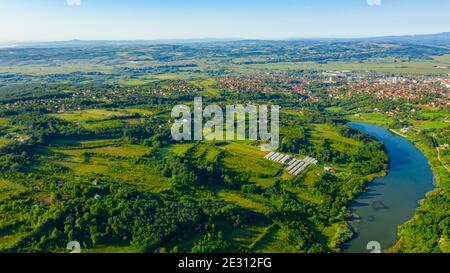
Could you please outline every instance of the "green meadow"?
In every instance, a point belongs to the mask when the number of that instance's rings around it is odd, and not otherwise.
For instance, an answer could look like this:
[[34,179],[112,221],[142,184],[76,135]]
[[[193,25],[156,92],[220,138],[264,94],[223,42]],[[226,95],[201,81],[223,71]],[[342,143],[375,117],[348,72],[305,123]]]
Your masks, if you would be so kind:
[[7,125],[9,123],[9,119],[7,118],[0,118],[0,127],[3,126]]
[[151,115],[155,112],[149,110],[133,108],[127,109],[91,109],[87,110],[71,111],[55,114],[51,114],[49,115],[55,117],[71,122],[90,122],[102,120],[118,118],[118,117],[122,118],[131,117],[137,114],[144,115]]
[[0,137],[0,147],[7,145],[7,144],[12,142],[12,140]]
[[382,62],[333,62],[324,63],[306,62],[278,63],[270,63],[245,65],[245,69],[262,69],[283,71],[296,70],[333,71],[340,71],[344,70],[357,71],[373,71],[381,73],[419,74],[442,74],[444,75],[450,73],[450,60],[449,55],[436,57],[431,61],[409,61],[395,62],[387,60]]
[[0,201],[5,199],[10,198],[15,195],[25,192],[25,187],[11,181],[7,180],[0,179]]

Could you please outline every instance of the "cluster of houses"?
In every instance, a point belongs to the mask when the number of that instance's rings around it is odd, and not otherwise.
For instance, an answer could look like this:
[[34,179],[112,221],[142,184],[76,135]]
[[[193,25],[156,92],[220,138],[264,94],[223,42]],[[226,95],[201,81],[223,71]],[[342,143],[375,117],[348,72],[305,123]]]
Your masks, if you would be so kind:
[[31,137],[24,135],[20,135],[14,132],[15,133],[9,133],[5,135],[1,135],[0,133],[0,138],[4,138],[14,140],[22,143],[27,141],[31,139]]
[[402,129],[401,127],[400,132],[404,134],[408,133],[411,129],[412,128],[406,127],[403,128]]
[[292,175],[296,176],[302,172],[311,165],[313,164],[317,164],[319,162],[315,159],[310,157],[306,157],[300,160],[293,157],[293,156],[280,153],[276,152],[270,152],[264,157],[265,159],[273,161],[285,165],[285,169]]
[[273,74],[265,72],[252,74],[251,76],[239,76],[241,77],[227,76],[216,78],[217,86],[219,89],[230,90],[241,92],[263,92],[284,91],[289,90],[303,95],[308,98],[308,100],[316,101],[319,99],[306,87],[312,82],[307,78],[295,75],[277,74],[279,73]]
[[427,106],[431,106],[446,107],[450,105],[448,97],[448,93],[450,86],[450,76],[444,76],[406,75],[390,77],[384,74],[379,74],[371,72],[355,72],[347,70],[340,71],[329,71],[323,72],[319,75],[309,76],[287,75],[264,73],[259,73],[251,76],[237,77],[228,76],[216,78],[218,89],[229,89],[244,92],[260,91],[265,92],[285,90],[289,90],[304,95],[309,101],[317,101],[318,97],[309,90],[308,86],[314,83],[324,83],[328,84],[328,96],[335,99],[344,99],[350,96],[364,94],[374,96],[379,99],[393,101],[409,100],[418,101],[426,99]]
[[[388,77],[380,75],[374,75],[374,76],[361,79],[341,81],[336,82],[328,87],[328,96],[335,99],[343,99],[355,95],[367,94],[383,100],[396,101],[406,100],[421,101],[425,99],[430,99],[425,101],[427,106],[449,107],[450,103],[448,97],[448,93],[450,86],[450,79],[446,77],[417,76],[413,75],[398,77]],[[328,80],[323,82],[329,83],[332,81]]]

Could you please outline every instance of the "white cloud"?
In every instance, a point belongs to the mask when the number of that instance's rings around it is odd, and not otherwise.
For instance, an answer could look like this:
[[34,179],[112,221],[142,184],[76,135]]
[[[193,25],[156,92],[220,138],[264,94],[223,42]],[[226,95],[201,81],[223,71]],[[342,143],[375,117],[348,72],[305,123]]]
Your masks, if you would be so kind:
[[368,5],[371,6],[380,6],[381,4],[381,0],[366,0]]
[[67,4],[70,6],[80,6],[81,4],[81,0],[67,0]]

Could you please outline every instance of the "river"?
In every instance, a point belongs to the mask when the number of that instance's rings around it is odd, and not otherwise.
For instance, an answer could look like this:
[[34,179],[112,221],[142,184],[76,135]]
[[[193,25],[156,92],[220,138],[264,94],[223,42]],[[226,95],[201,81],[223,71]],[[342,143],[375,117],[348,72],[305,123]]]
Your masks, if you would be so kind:
[[385,145],[389,155],[390,165],[387,176],[376,178],[370,183],[367,191],[359,196],[352,205],[351,210],[360,218],[349,222],[358,235],[345,246],[345,252],[354,253],[368,253],[367,244],[372,241],[379,242],[382,250],[391,247],[398,239],[397,234],[398,226],[411,219],[419,205],[419,201],[425,197],[426,193],[434,188],[433,175],[427,159],[419,149],[406,139],[389,131],[381,126],[350,122],[350,126],[374,137]]

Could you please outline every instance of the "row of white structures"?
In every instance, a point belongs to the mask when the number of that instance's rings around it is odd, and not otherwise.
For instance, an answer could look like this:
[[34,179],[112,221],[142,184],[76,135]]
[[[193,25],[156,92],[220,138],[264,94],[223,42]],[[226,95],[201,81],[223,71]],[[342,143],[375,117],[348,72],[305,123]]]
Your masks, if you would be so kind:
[[296,176],[302,172],[308,167],[312,164],[316,164],[319,162],[315,159],[310,157],[306,157],[300,160],[296,159],[292,156],[276,152],[269,152],[264,158],[275,162],[280,163],[285,165],[288,172],[293,175]]

